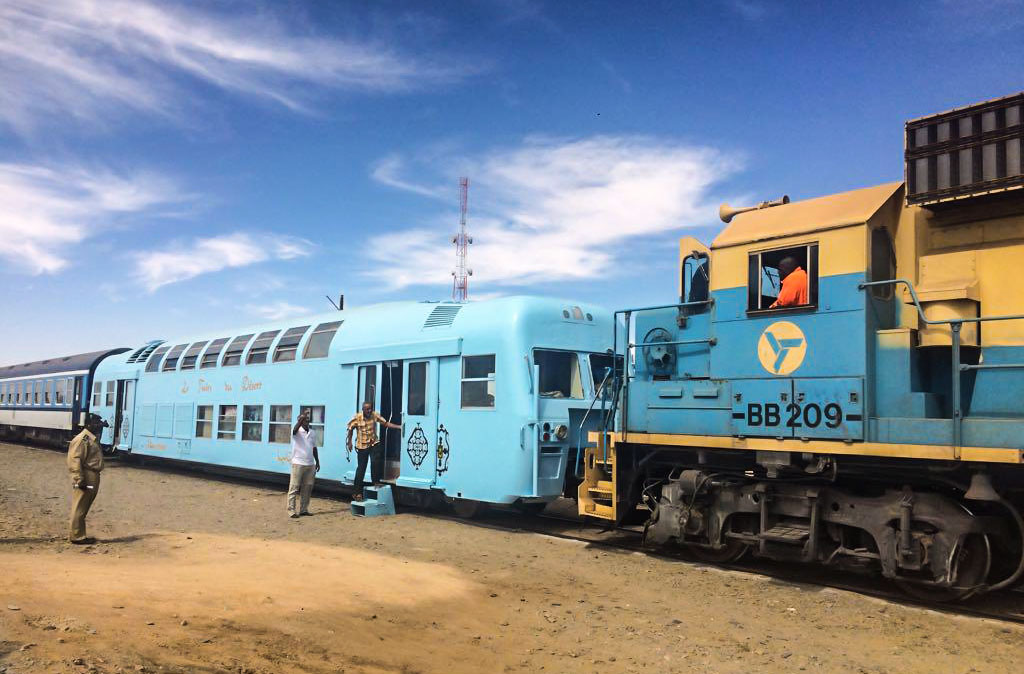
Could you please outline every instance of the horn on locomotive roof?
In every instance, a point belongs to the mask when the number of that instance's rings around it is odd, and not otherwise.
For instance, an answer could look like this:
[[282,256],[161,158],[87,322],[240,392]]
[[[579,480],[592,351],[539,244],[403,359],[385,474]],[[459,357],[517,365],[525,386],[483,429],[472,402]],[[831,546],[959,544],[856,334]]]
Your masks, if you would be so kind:
[[790,202],[788,195],[783,195],[781,198],[770,201],[764,201],[755,206],[739,208],[733,208],[726,203],[721,206],[719,210],[720,219],[725,223],[729,223],[736,215],[749,211],[762,209],[787,204]]

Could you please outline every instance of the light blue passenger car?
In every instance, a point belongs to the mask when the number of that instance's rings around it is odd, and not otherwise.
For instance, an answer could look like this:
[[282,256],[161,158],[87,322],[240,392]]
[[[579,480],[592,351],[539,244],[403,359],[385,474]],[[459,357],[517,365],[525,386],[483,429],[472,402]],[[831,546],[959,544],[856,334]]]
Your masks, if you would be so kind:
[[474,303],[390,303],[149,344],[102,361],[93,380],[115,388],[116,396],[94,401],[93,410],[111,423],[101,440],[133,454],[270,473],[288,473],[291,429],[301,411],[310,411],[323,468],[317,477],[351,485],[357,458],[345,451],[346,426],[363,401],[370,401],[384,417],[401,426],[401,431],[380,429],[386,453],[385,480],[404,490],[423,490],[446,499],[488,503],[543,502],[562,494],[573,474],[577,449],[601,414],[588,414],[611,360],[612,315],[596,307],[548,298],[512,297]]

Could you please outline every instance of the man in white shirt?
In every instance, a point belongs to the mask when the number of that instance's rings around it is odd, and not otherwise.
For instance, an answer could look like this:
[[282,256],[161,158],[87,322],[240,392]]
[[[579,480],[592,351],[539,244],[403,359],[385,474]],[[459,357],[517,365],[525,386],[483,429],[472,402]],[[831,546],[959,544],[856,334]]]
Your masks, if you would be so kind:
[[[291,518],[310,515],[308,508],[311,493],[314,485],[315,475],[320,469],[320,463],[317,448],[315,444],[315,435],[310,429],[309,417],[303,412],[299,417],[293,429],[291,441],[291,470],[288,494],[288,511]],[[299,497],[299,506],[296,510],[296,497]]]

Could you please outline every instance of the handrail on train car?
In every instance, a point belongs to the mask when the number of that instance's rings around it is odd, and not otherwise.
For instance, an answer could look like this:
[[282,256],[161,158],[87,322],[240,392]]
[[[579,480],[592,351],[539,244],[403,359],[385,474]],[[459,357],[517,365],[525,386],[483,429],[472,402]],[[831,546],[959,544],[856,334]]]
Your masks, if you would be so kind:
[[961,374],[965,371],[987,369],[1015,369],[1024,368],[1024,363],[988,364],[964,364],[960,362],[961,338],[961,330],[964,323],[979,323],[993,321],[1018,320],[1024,319],[1024,314],[942,319],[928,319],[925,315],[913,284],[908,279],[899,278],[881,281],[862,282],[857,286],[861,290],[870,287],[903,284],[908,290],[921,322],[927,325],[949,325],[952,336],[951,368],[953,407],[953,440],[954,458],[960,459],[962,442],[962,428],[963,416],[961,394]]
[[[693,301],[618,310],[614,312],[613,319],[613,368],[615,372],[613,383],[614,398],[618,399],[620,388],[624,389],[622,396],[623,404],[622,423],[624,428],[628,428],[628,398],[629,378],[627,371],[630,350],[647,344],[637,344],[628,342],[633,313],[640,312],[667,309],[682,309],[687,307],[708,306],[715,304],[714,297],[706,300]],[[625,330],[626,348],[623,357],[621,378],[618,364],[614,358],[618,356],[618,317],[621,313],[625,315]],[[695,343],[708,343],[714,346],[715,340],[712,338],[701,340],[688,340],[674,343],[676,344]],[[605,437],[608,432],[608,419],[614,419],[614,414],[606,415],[602,429],[602,433]],[[608,445],[607,440],[604,444],[604,460],[607,461],[607,449]],[[672,345],[672,342],[658,342],[659,345]],[[618,400],[613,400],[613,408]]]

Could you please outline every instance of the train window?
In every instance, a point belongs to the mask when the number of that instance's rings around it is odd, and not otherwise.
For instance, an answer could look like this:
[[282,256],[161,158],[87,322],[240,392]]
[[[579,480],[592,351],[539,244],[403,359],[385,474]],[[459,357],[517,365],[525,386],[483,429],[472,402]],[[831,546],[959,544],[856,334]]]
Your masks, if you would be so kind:
[[300,414],[307,414],[310,420],[310,430],[314,433],[315,441],[315,446],[323,448],[325,432],[325,406],[300,406]]
[[19,405],[22,403],[22,384],[20,381],[17,385],[16,398],[16,404]]
[[34,401],[32,400],[32,396],[30,396],[30,403],[37,405],[39,405],[41,401],[41,392],[42,382],[31,382],[30,385],[34,394]]
[[[709,297],[709,277],[708,268],[709,260],[707,255],[694,250],[695,252],[685,258],[681,268],[682,278],[682,284],[681,301],[685,303],[707,301]],[[686,308],[686,315],[698,314],[708,311],[708,306],[698,305]]]
[[253,343],[250,349],[246,360],[246,364],[251,364],[266,363],[270,347],[275,337],[279,334],[280,330],[274,330],[261,333],[259,335]]
[[159,371],[160,363],[164,355],[170,348],[170,346],[161,346],[155,350],[147,362],[145,369],[146,373]]
[[289,443],[291,437],[292,409],[292,405],[270,405],[269,442],[283,444]]
[[221,365],[224,366],[235,366],[240,364],[242,352],[244,351],[246,345],[253,336],[253,334],[248,334],[234,338],[228,346],[225,352]]
[[43,399],[43,404],[48,405],[52,404],[51,391],[53,383],[53,380],[48,380],[44,382]]
[[748,262],[748,311],[778,310],[802,307],[813,307],[817,305],[818,280],[818,244],[815,243],[749,254]]
[[359,373],[357,383],[357,399],[356,404],[358,412],[363,402],[369,402],[371,406],[376,406],[376,395],[377,365],[359,366]]
[[607,376],[607,382],[611,382],[615,372],[610,371],[616,364],[621,372],[623,361],[622,355],[613,357],[611,353],[603,354],[595,354],[589,354],[592,381],[596,392]]
[[191,345],[182,357],[180,370],[195,370],[199,354],[207,343],[206,340],[202,342],[197,342]]
[[94,382],[93,386],[91,406],[99,408],[102,394],[102,382]]
[[196,427],[195,434],[197,438],[212,438],[213,410],[213,405],[198,405],[196,411]]
[[115,403],[116,381],[106,381],[106,395],[105,406],[109,407],[113,407]]
[[465,356],[462,361],[463,365],[461,388],[461,408],[495,408],[495,392],[496,388],[495,373],[495,355],[479,355],[477,356]]
[[237,405],[219,405],[219,412],[217,434],[217,439],[231,440],[235,439],[237,423]]
[[242,433],[242,441],[262,442],[263,414],[263,405],[245,405],[243,408]]
[[338,321],[320,324],[315,328],[308,341],[303,354],[303,359],[314,358],[322,358],[327,357],[330,345],[336,333],[343,321]]
[[287,330],[282,336],[275,349],[273,362],[287,362],[296,360],[297,347],[303,336],[310,326],[295,327]]
[[3,404],[7,402],[8,389],[8,385],[5,381],[4,383],[0,383],[0,404]]
[[54,399],[54,403],[57,405],[64,405],[66,401],[66,391],[67,379],[60,379],[55,382]]
[[176,371],[180,356],[188,345],[187,343],[174,346],[167,355],[162,367],[162,371]]
[[428,364],[425,362],[414,362],[409,364],[408,369],[408,373],[407,414],[415,416],[424,416],[426,408],[427,372]]
[[228,338],[220,338],[212,341],[203,356],[200,367],[204,369],[209,368],[216,367],[219,355],[221,351],[228,342]]
[[534,361],[539,367],[540,373],[539,396],[550,398],[569,398],[578,399],[583,398],[583,389],[578,356],[575,352],[544,350],[534,350]]

